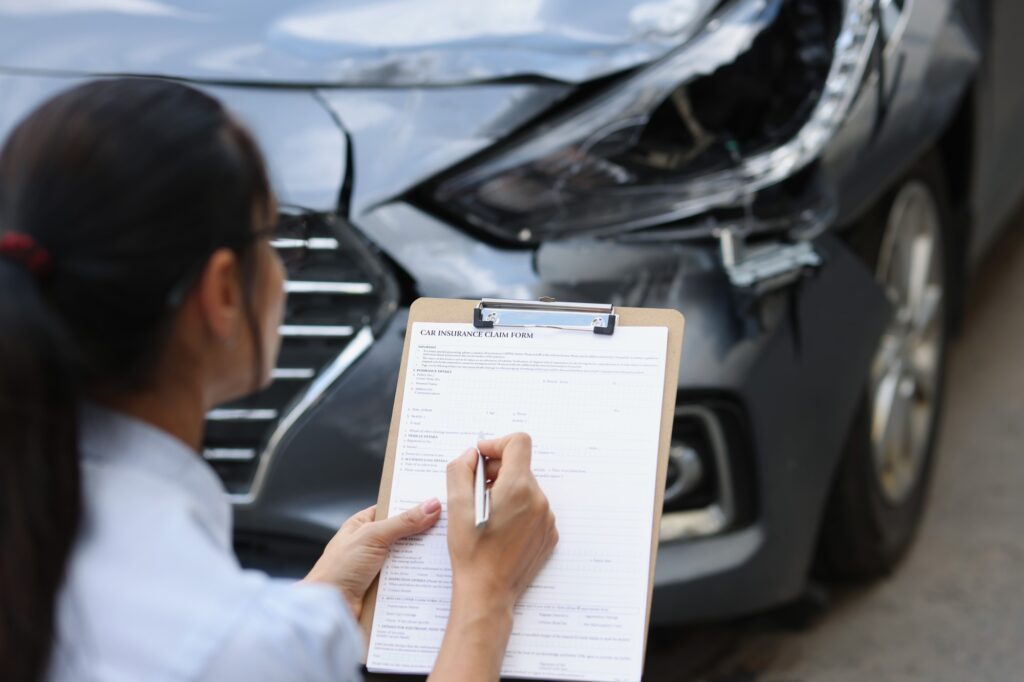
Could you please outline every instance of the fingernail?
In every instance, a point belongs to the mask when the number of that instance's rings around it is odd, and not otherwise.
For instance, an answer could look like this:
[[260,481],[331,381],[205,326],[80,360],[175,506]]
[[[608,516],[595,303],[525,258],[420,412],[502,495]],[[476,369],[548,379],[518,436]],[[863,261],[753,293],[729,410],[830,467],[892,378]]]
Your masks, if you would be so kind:
[[467,456],[471,454],[476,454],[477,450],[477,448],[473,447],[469,447],[471,448],[467,448],[463,453],[463,456]]
[[438,512],[441,508],[441,504],[438,498],[432,498],[420,504],[420,506],[422,511],[428,515]]

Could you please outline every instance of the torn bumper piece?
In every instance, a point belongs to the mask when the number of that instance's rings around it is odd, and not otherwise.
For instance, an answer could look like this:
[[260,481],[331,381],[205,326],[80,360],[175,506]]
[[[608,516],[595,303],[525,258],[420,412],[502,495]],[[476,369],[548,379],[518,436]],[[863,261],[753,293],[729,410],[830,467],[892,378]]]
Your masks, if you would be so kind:
[[722,262],[732,285],[741,291],[762,295],[787,286],[798,280],[809,270],[822,266],[822,259],[810,242],[800,242],[789,244],[779,242],[742,250],[738,256],[730,238],[723,237],[723,243],[730,243],[729,253],[723,253],[726,249],[723,244]]

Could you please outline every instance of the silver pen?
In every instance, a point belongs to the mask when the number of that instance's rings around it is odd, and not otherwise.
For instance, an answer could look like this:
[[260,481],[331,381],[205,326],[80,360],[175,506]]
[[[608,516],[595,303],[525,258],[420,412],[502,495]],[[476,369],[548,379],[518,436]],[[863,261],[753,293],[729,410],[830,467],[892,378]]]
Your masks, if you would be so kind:
[[489,518],[491,505],[490,498],[490,491],[486,486],[485,459],[479,449],[480,448],[476,448],[478,457],[475,478],[475,493],[474,497],[475,505],[475,524],[478,529],[485,525]]

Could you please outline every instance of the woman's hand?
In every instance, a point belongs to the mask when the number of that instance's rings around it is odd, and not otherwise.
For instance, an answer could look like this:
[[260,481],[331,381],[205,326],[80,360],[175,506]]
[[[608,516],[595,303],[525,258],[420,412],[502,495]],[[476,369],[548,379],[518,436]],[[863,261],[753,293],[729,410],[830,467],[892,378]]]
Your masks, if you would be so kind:
[[496,440],[479,442],[478,447],[487,459],[487,474],[494,482],[491,489],[491,513],[486,526],[476,529],[474,514],[474,476],[477,464],[476,450],[470,449],[448,465],[448,544],[452,568],[452,601],[446,634],[430,680],[497,680],[512,624],[513,607],[551,554],[558,540],[554,515],[530,468],[532,445],[528,434],[516,433]]
[[370,585],[379,572],[391,546],[400,539],[423,532],[433,526],[440,517],[441,503],[435,498],[391,518],[375,521],[375,505],[363,510],[348,519],[331,540],[305,580],[333,584],[341,591],[356,619],[360,617],[364,597]]
[[448,544],[453,576],[453,599],[465,593],[475,599],[487,594],[501,599],[509,610],[546,561],[558,540],[554,515],[531,470],[532,444],[528,434],[515,433],[496,440],[482,441],[477,446],[488,461],[488,477],[494,480],[491,490],[491,515],[486,525],[479,529],[475,527],[474,500],[474,478],[477,459],[475,450],[471,449],[450,463],[448,470]]

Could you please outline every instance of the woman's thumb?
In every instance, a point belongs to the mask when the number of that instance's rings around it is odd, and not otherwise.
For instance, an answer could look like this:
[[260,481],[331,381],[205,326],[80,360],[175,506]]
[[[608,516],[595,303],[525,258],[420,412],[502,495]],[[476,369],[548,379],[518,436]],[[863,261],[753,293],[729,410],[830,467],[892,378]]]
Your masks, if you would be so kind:
[[389,546],[400,539],[423,532],[433,526],[440,517],[441,503],[437,498],[432,498],[396,516],[381,520],[373,523],[374,530],[378,538]]

